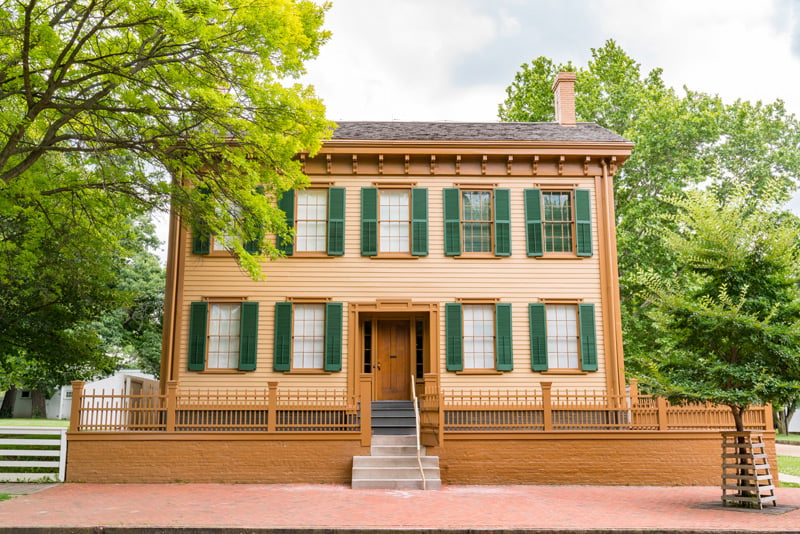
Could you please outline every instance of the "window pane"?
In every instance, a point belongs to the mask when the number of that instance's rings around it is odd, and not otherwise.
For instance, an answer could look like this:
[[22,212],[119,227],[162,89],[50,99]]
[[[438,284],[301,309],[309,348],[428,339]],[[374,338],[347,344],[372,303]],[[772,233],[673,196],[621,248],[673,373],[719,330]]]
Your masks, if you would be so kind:
[[579,344],[577,322],[577,306],[570,304],[561,305],[549,304],[546,306],[547,324],[548,366],[554,369],[578,369],[578,348]]
[[295,246],[296,252],[325,252],[327,248],[327,189],[312,189],[297,192],[297,204]]
[[406,190],[380,190],[380,221],[379,228],[381,252],[395,252],[406,253],[410,251],[409,230],[410,225],[409,208],[410,191]]
[[238,367],[240,336],[241,304],[210,304],[208,344],[208,368],[234,368]]
[[492,224],[491,201],[491,191],[462,191],[462,214],[463,248],[464,252],[492,252]]
[[324,323],[324,304],[296,304],[293,311],[293,369],[321,369],[323,365]]
[[483,369],[494,368],[495,364],[494,315],[494,305],[463,305],[463,336],[464,364],[465,368]]
[[572,192],[567,192],[543,192],[544,216],[545,252],[573,252],[573,238],[572,233],[573,223]]

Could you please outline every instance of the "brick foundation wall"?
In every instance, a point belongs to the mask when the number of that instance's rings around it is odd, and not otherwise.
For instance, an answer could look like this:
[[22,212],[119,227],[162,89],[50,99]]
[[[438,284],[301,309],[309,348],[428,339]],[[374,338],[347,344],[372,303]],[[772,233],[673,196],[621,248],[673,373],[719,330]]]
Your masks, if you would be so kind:
[[133,439],[110,439],[105,436],[84,436],[69,439],[66,478],[68,482],[113,483],[163,483],[182,482],[205,483],[331,483],[350,484],[352,472],[352,456],[357,455],[369,455],[369,448],[361,446],[358,440],[328,440],[316,441],[294,440],[266,440],[251,436],[238,436],[191,439],[184,435],[171,439],[165,435],[137,436]]
[[[553,433],[487,435],[447,434],[445,447],[428,447],[428,454],[440,456],[443,483],[455,485],[490,484],[666,485],[719,485],[721,473],[721,438],[719,432],[575,432]],[[118,483],[160,483],[183,482],[208,483],[351,483],[353,455],[369,455],[369,448],[361,446],[359,440],[264,439],[257,435],[209,433],[188,435],[152,434],[69,434],[67,482]],[[774,433],[765,433],[773,475],[777,481]]]
[[[571,432],[529,435],[524,439],[487,440],[465,435],[449,435],[444,448],[429,448],[429,454],[439,455],[443,482],[450,484],[546,484],[607,485],[719,485],[721,474],[721,435],[717,432],[671,432],[589,433]],[[774,433],[764,433],[773,476],[777,482],[777,465],[775,456]]]

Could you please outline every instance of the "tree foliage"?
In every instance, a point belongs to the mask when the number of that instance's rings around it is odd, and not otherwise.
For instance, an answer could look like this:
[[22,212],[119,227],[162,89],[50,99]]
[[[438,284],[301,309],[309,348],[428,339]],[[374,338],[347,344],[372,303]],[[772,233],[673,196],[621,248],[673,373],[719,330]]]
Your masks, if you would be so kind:
[[553,119],[552,84],[557,72],[568,69],[576,72],[576,112],[578,120],[598,123],[636,143],[632,155],[615,177],[615,200],[624,336],[627,368],[635,374],[641,372],[652,352],[653,332],[644,313],[649,303],[640,296],[643,288],[635,274],[641,269],[648,269],[666,277],[678,269],[677,258],[659,237],[665,229],[675,229],[674,221],[662,218],[661,214],[675,214],[676,207],[668,200],[691,187],[702,185],[714,191],[721,202],[744,184],[755,198],[765,194],[765,183],[770,182],[769,195],[776,200],[787,200],[795,188],[800,171],[800,125],[794,116],[786,111],[781,101],[766,104],[738,100],[727,104],[718,97],[684,88],[677,91],[665,85],[660,68],[644,74],[639,65],[611,39],[598,49],[592,49],[592,58],[586,68],[577,68],[571,63],[557,64],[543,56],[523,65],[506,91],[507,98],[499,107],[499,118],[506,121],[549,121]]
[[677,258],[681,271],[668,278],[650,271],[641,274],[646,296],[654,304],[647,310],[659,343],[647,364],[649,386],[671,399],[681,401],[709,401],[731,407],[738,431],[743,431],[742,413],[751,405],[771,402],[782,406],[800,394],[800,220],[781,212],[770,201],[769,180],[758,185],[767,186],[760,199],[742,186],[730,192],[722,203],[713,191],[692,191],[674,201],[679,211],[671,217],[674,229],[665,230],[663,236],[666,246]]
[[[174,208],[188,225],[231,236],[228,244],[245,271],[254,277],[260,276],[259,258],[245,251],[243,243],[261,238],[264,258],[278,255],[275,245],[262,239],[267,231],[288,235],[283,215],[274,204],[283,191],[305,183],[296,153],[315,152],[332,128],[313,89],[290,81],[302,73],[304,62],[315,56],[329,35],[321,27],[326,6],[306,0],[23,0],[0,5],[0,371],[3,382],[48,390],[74,378],[87,378],[110,370],[117,362],[107,351],[110,341],[131,350],[151,350],[158,336],[146,324],[154,320],[156,267],[140,252],[146,247],[134,221],[156,209]],[[101,326],[115,312],[124,323],[124,334],[113,336]],[[138,301],[131,296],[130,289],[140,290]]]

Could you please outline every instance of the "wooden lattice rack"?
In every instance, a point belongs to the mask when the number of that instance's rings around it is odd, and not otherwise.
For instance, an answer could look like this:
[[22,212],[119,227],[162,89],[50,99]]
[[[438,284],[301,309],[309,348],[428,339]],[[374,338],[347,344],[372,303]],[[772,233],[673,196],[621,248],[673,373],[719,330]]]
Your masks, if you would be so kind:
[[762,509],[765,503],[771,503],[777,507],[775,489],[762,434],[757,432],[722,432],[722,500],[724,505],[756,507]]

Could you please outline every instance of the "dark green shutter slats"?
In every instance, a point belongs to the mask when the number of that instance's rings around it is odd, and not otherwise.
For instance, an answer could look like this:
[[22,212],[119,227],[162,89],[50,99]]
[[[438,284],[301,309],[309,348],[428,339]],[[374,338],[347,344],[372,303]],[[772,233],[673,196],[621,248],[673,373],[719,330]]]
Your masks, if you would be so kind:
[[463,340],[462,305],[459,303],[446,303],[445,308],[446,336],[446,369],[449,371],[463,371]]
[[[285,192],[278,202],[278,206],[286,215],[286,224],[288,228],[293,229],[295,224],[294,220],[295,216],[295,190],[290,190]],[[277,248],[287,255],[293,255],[293,242],[282,239],[279,235],[277,242]]]
[[206,231],[202,231],[194,228],[192,238],[192,254],[205,255],[210,254],[210,233]]
[[595,326],[595,321],[594,304],[578,304],[579,317],[580,339],[581,361],[581,369],[585,371],[598,371],[598,365]]
[[529,319],[530,339],[531,361],[531,369],[534,371],[546,371],[548,367],[547,340],[546,327],[546,313],[544,304],[537,303],[535,304],[529,304]]
[[509,189],[494,189],[494,212],[495,234],[495,256],[511,256],[511,232],[510,209],[510,193]]
[[274,371],[289,371],[290,367],[292,347],[292,303],[288,302],[277,302],[275,306],[274,333],[274,344],[273,367]]
[[204,371],[206,346],[208,308],[208,302],[192,302],[190,308],[189,342],[188,365],[188,370],[193,371]]
[[593,252],[592,247],[591,201],[590,200],[590,191],[587,189],[575,189],[575,210],[576,232],[576,248],[577,256],[592,256]]
[[513,370],[512,332],[512,309],[510,303],[499,303],[495,305],[495,322],[496,362],[496,369],[500,371],[509,371]]
[[[244,247],[245,251],[251,254],[260,254],[262,250],[262,242],[264,238],[264,233],[263,226],[260,224],[256,230],[256,235],[253,240],[248,241],[244,243]],[[264,186],[260,185],[255,188],[256,195],[264,196],[265,191]]]
[[411,229],[411,253],[415,256],[424,256],[428,255],[428,190],[425,188],[412,188],[411,193],[412,222]]
[[342,367],[342,313],[343,307],[342,303],[330,302],[325,304],[325,337],[324,360],[324,371],[341,371]]
[[256,369],[257,359],[258,319],[259,302],[242,302],[241,307],[240,339],[239,370],[246,371],[252,371]]
[[543,256],[543,234],[541,206],[541,189],[526,189],[524,192],[524,200],[526,224],[526,240],[527,256],[536,257]]
[[378,249],[378,218],[377,214],[378,204],[378,188],[364,188],[361,191],[361,255],[366,256],[372,256],[377,255]]
[[328,255],[335,256],[344,255],[345,241],[345,189],[340,187],[331,187],[328,191],[328,236],[327,251]]
[[457,256],[461,255],[461,229],[460,206],[460,189],[456,188],[444,188],[443,193],[444,231],[444,253],[448,256]]

